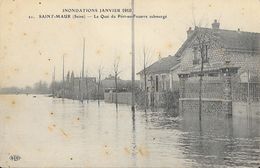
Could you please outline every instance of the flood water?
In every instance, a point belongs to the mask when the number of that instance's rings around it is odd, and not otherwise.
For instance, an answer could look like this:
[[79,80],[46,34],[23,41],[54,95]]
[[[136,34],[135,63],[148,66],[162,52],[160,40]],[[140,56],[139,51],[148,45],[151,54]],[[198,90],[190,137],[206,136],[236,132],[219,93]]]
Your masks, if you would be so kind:
[[[52,98],[41,95],[36,97],[23,95],[0,95],[0,167],[5,167],[9,166],[14,167],[260,167],[260,119],[244,118],[220,118],[203,116],[201,124],[195,117],[177,117],[171,112],[156,111],[156,112],[138,110],[134,113],[131,112],[131,107],[126,105],[119,105],[117,111],[114,104],[108,104],[101,101],[100,108],[95,101],[81,103],[77,101]],[[16,161],[8,159],[13,155],[17,155],[22,158]]]

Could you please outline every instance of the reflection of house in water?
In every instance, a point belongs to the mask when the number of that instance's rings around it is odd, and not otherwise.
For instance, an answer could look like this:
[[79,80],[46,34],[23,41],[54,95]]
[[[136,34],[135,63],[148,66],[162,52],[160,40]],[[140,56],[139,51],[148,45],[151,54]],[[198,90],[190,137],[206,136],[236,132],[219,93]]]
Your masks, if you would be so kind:
[[[246,76],[249,76],[250,87],[249,88],[249,94],[254,101],[259,101],[260,93],[259,81],[260,79],[260,33],[244,32],[239,29],[235,31],[220,29],[220,23],[215,20],[211,28],[206,28],[196,27],[193,31],[191,27],[187,32],[187,38],[186,40],[175,54],[174,56],[170,56],[161,59],[147,68],[147,81],[148,91],[151,92],[159,93],[164,90],[175,90],[176,86],[175,81],[179,81],[178,74],[183,73],[187,74],[188,80],[185,90],[187,96],[191,98],[198,98],[198,87],[196,84],[192,85],[187,84],[190,82],[198,83],[198,76],[201,65],[201,54],[197,39],[199,35],[204,34],[207,39],[203,47],[206,57],[204,61],[205,69],[204,67],[204,72],[208,71],[209,72],[204,74],[203,80],[213,84],[208,85],[203,88],[205,95],[208,93],[212,93],[213,95],[206,95],[209,97],[214,97],[214,94],[219,95],[224,93],[221,87],[223,84],[223,79],[220,72],[226,61],[235,66],[240,67],[236,76],[232,77],[233,98],[243,102],[247,99],[248,91]],[[142,89],[144,84],[144,70],[138,73],[140,76]],[[217,96],[214,98],[221,98]],[[220,84],[216,87],[217,83]]]

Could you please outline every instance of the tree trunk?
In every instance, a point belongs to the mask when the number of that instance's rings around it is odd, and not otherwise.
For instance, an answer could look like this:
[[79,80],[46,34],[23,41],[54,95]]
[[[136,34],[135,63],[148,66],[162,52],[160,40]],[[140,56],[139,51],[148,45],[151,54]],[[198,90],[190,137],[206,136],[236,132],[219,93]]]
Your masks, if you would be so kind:
[[115,76],[115,85],[116,89],[115,87],[116,91],[116,97],[115,95],[116,99],[116,102],[115,100],[116,106],[117,109],[118,107],[118,96],[117,98],[118,94],[117,96],[118,91],[118,87],[117,84],[118,86],[117,81],[117,73]]
[[98,102],[98,106],[100,106],[100,99],[99,101],[100,97],[99,99],[100,86],[100,79],[98,83],[97,96]]
[[89,92],[88,87],[88,80],[86,76],[86,92],[87,102],[88,104],[89,99],[89,97],[88,90]]
[[199,90],[200,88],[199,93],[199,119],[201,122],[201,118],[202,104],[202,82],[203,78],[202,80],[202,74],[199,75],[201,75],[200,78],[199,88],[200,86]]
[[203,75],[204,60],[203,57],[204,59],[203,53],[203,49],[201,52],[201,64],[200,79],[200,83],[199,88],[200,86],[199,91],[199,119],[201,122],[202,107],[202,85],[203,77],[204,73]]
[[144,72],[144,82],[145,80],[144,85],[144,89],[145,93],[144,91],[145,96],[144,94],[145,98],[145,111],[146,113],[147,105],[147,84],[146,79],[147,75],[146,77],[146,72]]

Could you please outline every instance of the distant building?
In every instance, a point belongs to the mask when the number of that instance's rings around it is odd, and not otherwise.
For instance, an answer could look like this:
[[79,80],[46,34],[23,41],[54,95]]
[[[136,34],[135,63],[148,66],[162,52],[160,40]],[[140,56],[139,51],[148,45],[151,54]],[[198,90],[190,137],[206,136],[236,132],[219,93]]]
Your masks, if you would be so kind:
[[[110,74],[110,75],[101,81],[101,85],[105,92],[114,91],[115,91],[115,78],[114,76]],[[118,92],[126,92],[131,90],[131,80],[123,80],[119,78],[118,79]],[[135,82],[138,87],[139,81],[139,80],[135,80],[137,81]]]
[[[64,98],[75,99],[80,99],[81,97],[81,95],[83,95],[83,99],[95,99],[97,94],[97,87],[96,78],[94,77],[84,77],[83,81],[81,78],[82,77],[75,77],[73,71],[70,76],[68,72],[68,74],[66,79],[64,82]],[[58,97],[62,97],[63,95],[63,85],[62,80],[61,82],[57,82],[55,88],[55,92]]]

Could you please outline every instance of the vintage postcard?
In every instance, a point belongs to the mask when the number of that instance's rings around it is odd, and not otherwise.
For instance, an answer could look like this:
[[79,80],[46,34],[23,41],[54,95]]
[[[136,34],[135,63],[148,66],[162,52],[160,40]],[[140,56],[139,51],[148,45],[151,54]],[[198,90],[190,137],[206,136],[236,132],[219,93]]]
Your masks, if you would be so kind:
[[90,167],[171,167],[175,168],[210,167],[260,167],[260,0],[109,0],[0,0],[0,168],[10,167],[47,168],[57,167],[61,168]]

